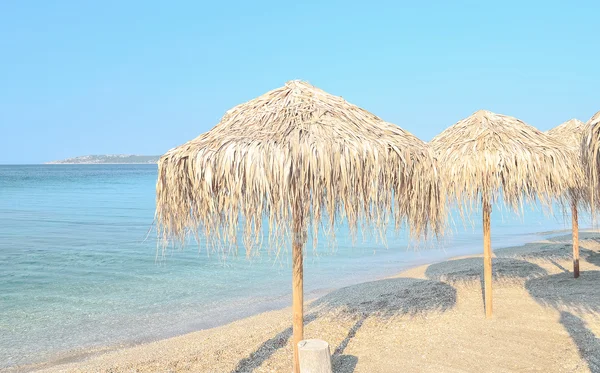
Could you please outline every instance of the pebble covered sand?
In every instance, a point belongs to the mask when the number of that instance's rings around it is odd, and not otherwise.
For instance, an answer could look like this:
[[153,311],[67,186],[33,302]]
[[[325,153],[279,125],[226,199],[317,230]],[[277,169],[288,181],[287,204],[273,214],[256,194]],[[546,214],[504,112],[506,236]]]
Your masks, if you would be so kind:
[[[488,321],[484,315],[481,276],[483,265],[481,257],[462,258],[411,269],[395,277],[342,288],[312,302],[306,308],[305,338],[325,339],[331,346],[334,372],[585,372],[600,372],[600,234],[584,234],[582,242],[581,278],[572,277],[569,236],[516,248],[497,250],[494,260],[494,317]],[[16,369],[6,372],[125,372],[130,373],[153,372],[291,372],[290,308],[261,314],[216,328],[137,346],[89,354],[83,357]]]

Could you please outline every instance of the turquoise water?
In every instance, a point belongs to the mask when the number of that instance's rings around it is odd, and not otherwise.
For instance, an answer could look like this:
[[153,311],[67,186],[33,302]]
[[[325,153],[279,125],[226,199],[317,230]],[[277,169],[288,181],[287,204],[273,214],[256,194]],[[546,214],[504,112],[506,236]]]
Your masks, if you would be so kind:
[[[151,231],[154,209],[154,190],[157,173],[156,165],[42,165],[38,166],[0,166],[0,368],[49,360],[71,355],[92,348],[134,343],[166,337],[221,324],[261,311],[290,305],[290,271],[286,254],[278,261],[266,254],[249,261],[242,255],[222,261],[215,255],[207,255],[201,244],[169,253],[165,259],[157,261],[155,234]],[[308,249],[305,265],[305,290],[309,299],[338,287],[386,276],[413,265],[481,251],[480,216],[473,216],[474,227],[465,228],[461,225],[442,243],[430,243],[427,250],[415,251],[402,235],[388,238],[387,247],[372,240],[358,241],[354,247],[342,226],[334,251],[323,240],[316,253]],[[491,217],[494,248],[516,245],[541,238],[541,232],[570,229],[562,220],[527,209],[521,218],[496,209]]]

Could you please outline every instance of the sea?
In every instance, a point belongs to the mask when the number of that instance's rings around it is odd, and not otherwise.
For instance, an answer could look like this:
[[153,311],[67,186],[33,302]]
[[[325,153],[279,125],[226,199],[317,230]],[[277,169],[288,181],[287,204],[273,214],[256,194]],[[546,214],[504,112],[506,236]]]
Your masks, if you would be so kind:
[[[88,352],[131,345],[213,327],[264,311],[286,307],[291,304],[291,273],[289,251],[282,251],[278,257],[267,250],[248,259],[242,247],[239,255],[224,257],[206,249],[201,240],[181,249],[168,249],[164,255],[158,248],[153,224],[157,165],[0,165],[0,369],[76,357]],[[443,239],[424,242],[410,242],[405,232],[388,232],[385,242],[369,235],[352,240],[343,224],[337,228],[335,245],[320,239],[318,246],[307,250],[305,260],[305,299],[315,298],[337,288],[386,277],[409,267],[482,251],[481,216],[476,213],[465,224],[453,211],[451,230]],[[520,215],[497,205],[492,214],[492,242],[494,248],[514,246],[542,239],[550,234],[570,233],[570,218],[565,219],[560,208],[556,208],[553,215],[542,212],[537,206],[525,205]],[[581,221],[580,226],[590,225],[588,221]]]

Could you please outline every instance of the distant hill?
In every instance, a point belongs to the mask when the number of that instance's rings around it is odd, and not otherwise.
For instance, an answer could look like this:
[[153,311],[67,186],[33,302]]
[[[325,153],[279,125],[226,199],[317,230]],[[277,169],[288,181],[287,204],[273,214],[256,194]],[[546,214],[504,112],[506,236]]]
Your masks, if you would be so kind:
[[89,155],[48,162],[46,164],[156,164],[161,156],[130,155],[122,154],[118,154],[116,155]]

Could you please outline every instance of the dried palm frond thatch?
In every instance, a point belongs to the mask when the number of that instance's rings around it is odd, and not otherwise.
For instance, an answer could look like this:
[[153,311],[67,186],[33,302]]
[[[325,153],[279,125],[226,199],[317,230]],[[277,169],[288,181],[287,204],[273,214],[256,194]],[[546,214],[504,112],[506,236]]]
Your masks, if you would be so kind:
[[338,97],[329,94],[304,82],[292,81],[282,87],[231,109],[213,129],[163,155],[159,162],[156,216],[161,237],[182,242],[189,230],[203,229],[208,240],[220,243],[236,241],[240,215],[244,217],[243,230],[247,250],[252,250],[255,238],[261,236],[263,218],[268,221],[270,234],[276,236],[288,231],[296,215],[301,218],[302,232],[306,232],[308,225],[317,230],[323,217],[331,227],[339,219],[347,219],[351,230],[355,231],[359,222],[371,223],[377,228],[385,228],[392,210],[398,227],[406,221],[413,236],[441,231],[444,208],[436,167],[428,146],[413,135]]
[[516,118],[481,110],[443,131],[430,142],[442,166],[442,173],[449,196],[460,205],[469,204],[474,201],[479,203],[482,196],[490,197],[493,204],[501,192],[503,202],[517,211],[524,200],[531,201],[538,200],[548,205],[575,183],[571,167],[579,162],[575,154],[568,152],[560,143],[533,127]]
[[576,119],[572,119],[548,131],[547,134],[562,144],[569,152],[573,153],[578,161],[576,164],[572,164],[570,170],[572,175],[568,178],[573,182],[569,190],[571,210],[572,224],[573,260],[573,274],[575,278],[579,278],[579,242],[578,219],[578,205],[585,200],[587,185],[585,181],[580,156],[580,150],[585,126],[584,123]]
[[[262,236],[263,218],[268,224],[268,237],[273,238],[285,237],[292,240],[294,332],[294,353],[302,335],[302,251],[310,228],[315,239],[321,222],[332,228],[337,220],[346,219],[353,233],[361,222],[383,232],[393,213],[396,229],[406,223],[413,237],[442,232],[445,207],[435,160],[429,146],[397,126],[385,122],[371,113],[302,81],[290,81],[284,86],[231,109],[212,130],[168,152],[159,160],[157,185],[156,218],[159,235],[166,241],[184,242],[188,233],[201,231],[209,242],[235,247],[239,224],[242,230],[246,252],[251,254]],[[326,232],[331,236],[334,230],[330,229]]]
[[444,186],[451,200],[457,203],[462,210],[465,205],[472,207],[481,205],[483,212],[484,247],[484,270],[486,317],[492,316],[490,215],[492,205],[501,194],[503,202],[517,211],[525,200],[539,200],[550,207],[553,200],[563,198],[573,183],[570,167],[578,162],[577,157],[554,139],[540,131],[513,117],[493,113],[488,111],[480,110],[443,131],[430,142],[440,163]]
[[588,197],[592,210],[595,211],[600,203],[600,110],[586,123],[583,138],[581,144],[581,158],[584,172],[590,187]]
[[579,153],[581,140],[582,138],[585,125],[583,122],[577,119],[571,119],[547,131],[546,133],[562,143],[566,146],[572,149],[569,150]]

